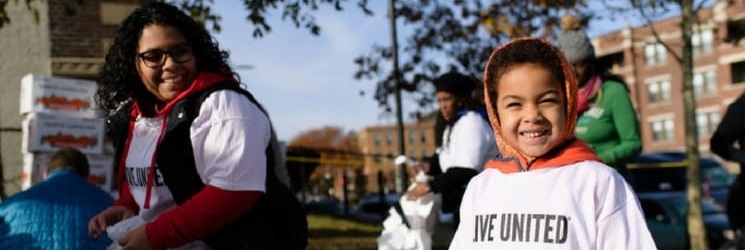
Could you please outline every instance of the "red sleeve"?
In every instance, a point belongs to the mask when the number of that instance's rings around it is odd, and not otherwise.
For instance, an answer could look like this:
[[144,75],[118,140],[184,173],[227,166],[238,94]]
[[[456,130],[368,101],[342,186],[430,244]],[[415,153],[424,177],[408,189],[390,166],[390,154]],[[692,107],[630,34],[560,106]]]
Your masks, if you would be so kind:
[[156,220],[147,224],[146,233],[150,244],[153,249],[163,249],[177,247],[205,237],[230,223],[238,218],[252,207],[263,193],[258,191],[230,191],[207,185],[203,189],[181,205],[158,216]]
[[133,214],[138,214],[139,212],[139,207],[133,197],[130,191],[128,186],[128,182],[126,180],[124,181],[120,181],[119,193],[119,197],[115,202],[114,200],[113,206],[120,205],[125,207],[129,209],[135,213]]

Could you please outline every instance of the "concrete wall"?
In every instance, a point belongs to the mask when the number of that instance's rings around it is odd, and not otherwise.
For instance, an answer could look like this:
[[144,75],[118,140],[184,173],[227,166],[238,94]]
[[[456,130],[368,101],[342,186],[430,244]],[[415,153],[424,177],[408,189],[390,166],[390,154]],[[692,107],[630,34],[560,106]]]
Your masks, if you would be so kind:
[[20,127],[22,118],[19,114],[19,101],[20,83],[21,77],[29,73],[42,74],[51,74],[49,65],[50,55],[49,21],[46,15],[47,11],[46,1],[32,1],[32,6],[40,12],[38,22],[34,21],[33,15],[26,8],[24,1],[9,1],[6,7],[11,23],[0,29],[0,68],[0,153],[2,159],[3,176],[6,194],[12,194],[20,190],[20,181],[22,166]]

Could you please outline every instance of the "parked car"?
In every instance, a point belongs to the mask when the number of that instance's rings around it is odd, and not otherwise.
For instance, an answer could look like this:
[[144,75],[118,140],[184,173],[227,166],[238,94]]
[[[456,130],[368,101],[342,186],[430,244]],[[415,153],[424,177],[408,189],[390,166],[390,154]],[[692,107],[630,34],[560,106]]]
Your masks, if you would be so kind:
[[342,206],[341,202],[335,199],[331,198],[318,198],[314,197],[314,198],[307,200],[305,204],[305,208],[307,213],[312,213],[332,215],[339,215],[343,213]]
[[401,196],[399,193],[389,193],[385,194],[385,203],[381,202],[379,194],[375,193],[371,193],[360,198],[356,208],[352,209],[350,216],[355,219],[370,222],[382,222],[387,217],[389,209],[392,205],[398,202]]
[[[679,191],[685,191],[687,182],[686,173],[686,169],[689,163],[685,152],[665,152],[663,153],[645,153],[640,155],[635,158],[627,165],[628,171],[627,179],[636,192]],[[702,192],[703,199],[712,199],[721,206],[725,206],[729,187],[735,178],[719,161],[709,157],[700,157],[701,180],[703,189]]]
[[[659,250],[672,249],[689,249],[689,237],[687,231],[687,204],[685,192],[648,192],[637,194],[649,229]],[[709,245],[709,249],[718,249],[727,241],[734,239],[735,235],[734,231],[730,229],[729,223],[723,209],[715,203],[709,200],[702,199],[702,214],[707,237]]]
[[[359,201],[357,207],[350,212],[350,217],[354,219],[369,222],[374,222],[376,223],[381,222],[387,218],[389,209],[391,208],[393,204],[398,203],[402,195],[398,193],[389,193],[385,194],[386,205],[381,203],[379,194],[374,193],[363,196]],[[453,213],[444,213],[440,210],[439,219],[439,223],[443,225],[448,225],[453,223]]]

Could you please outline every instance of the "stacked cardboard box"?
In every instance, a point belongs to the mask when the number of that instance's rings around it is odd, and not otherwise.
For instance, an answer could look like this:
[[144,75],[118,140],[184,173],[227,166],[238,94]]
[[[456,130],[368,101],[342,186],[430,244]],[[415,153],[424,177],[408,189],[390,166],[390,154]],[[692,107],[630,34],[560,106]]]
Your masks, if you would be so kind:
[[22,78],[20,98],[20,114],[24,117],[22,123],[22,152],[24,156],[22,182],[22,188],[25,189],[43,180],[47,173],[47,164],[52,154],[60,148],[69,147],[76,148],[87,155],[91,167],[88,181],[110,192],[112,188],[113,172],[113,156],[110,150],[106,150],[104,119],[97,116],[96,107],[94,100],[96,85],[94,81],[35,75],[29,74]]

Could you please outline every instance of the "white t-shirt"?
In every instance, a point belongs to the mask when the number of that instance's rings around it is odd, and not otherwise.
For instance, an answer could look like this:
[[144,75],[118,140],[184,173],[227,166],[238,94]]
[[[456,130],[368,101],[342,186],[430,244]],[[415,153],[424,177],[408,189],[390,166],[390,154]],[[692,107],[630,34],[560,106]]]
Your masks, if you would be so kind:
[[[190,134],[197,171],[204,184],[227,190],[238,190],[265,191],[266,165],[265,151],[270,139],[270,125],[267,117],[253,103],[240,93],[227,90],[220,90],[209,95],[202,104],[198,115],[191,125]],[[146,221],[151,221],[160,214],[176,206],[170,191],[164,183],[160,172],[156,171],[150,198],[150,208],[146,209],[144,207],[146,197],[148,172],[151,164],[163,123],[163,117],[146,118],[138,117],[135,122],[134,129],[126,161],[125,174],[132,194],[140,209],[140,215]]]
[[455,122],[453,126],[446,128],[442,136],[443,145],[438,149],[439,157],[439,163],[444,174],[448,168],[456,166],[456,167],[471,168],[481,172],[486,161],[496,156],[498,152],[492,130],[489,124],[477,113],[473,111],[469,111]]
[[496,169],[486,169],[470,181],[461,204],[461,220],[449,249],[603,249],[657,249],[648,229],[638,201],[631,188],[615,170],[601,163],[593,161],[584,161],[562,167],[541,169],[533,171],[505,174]]

